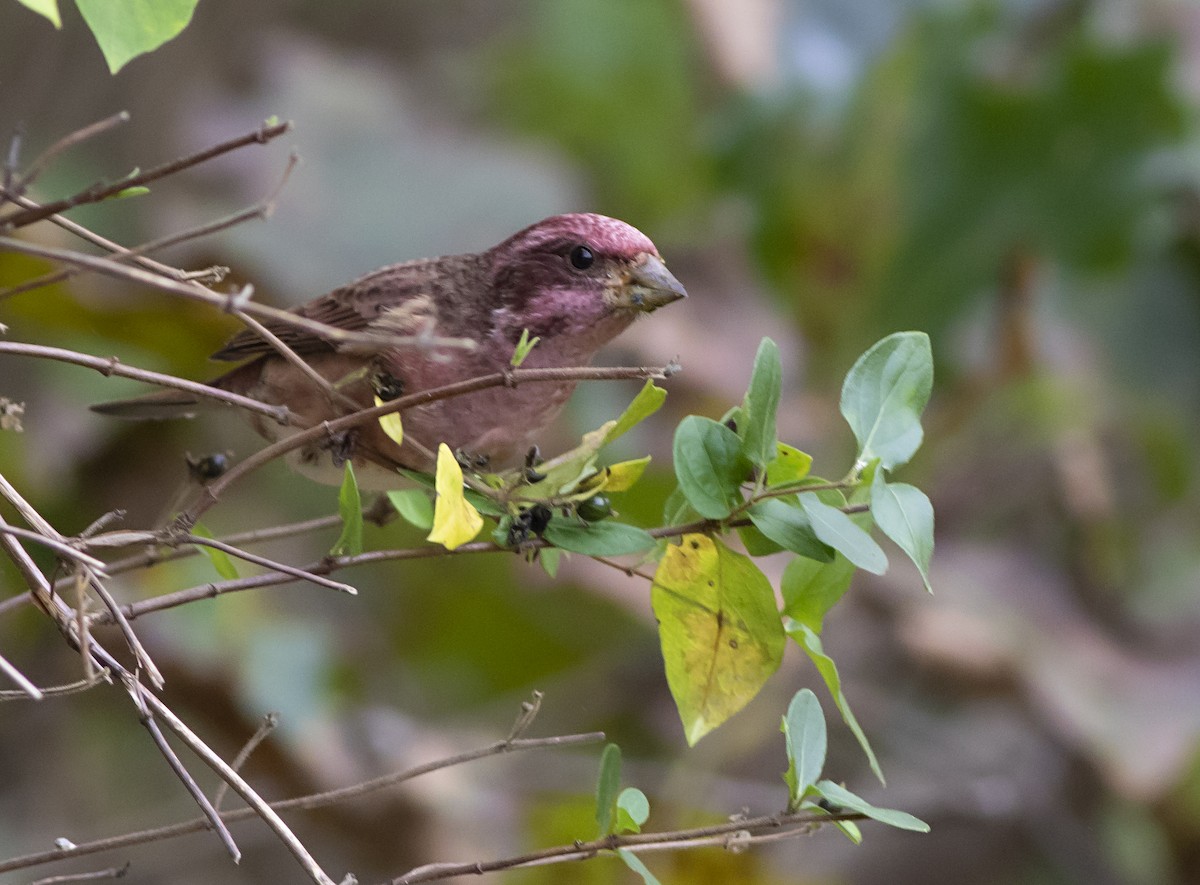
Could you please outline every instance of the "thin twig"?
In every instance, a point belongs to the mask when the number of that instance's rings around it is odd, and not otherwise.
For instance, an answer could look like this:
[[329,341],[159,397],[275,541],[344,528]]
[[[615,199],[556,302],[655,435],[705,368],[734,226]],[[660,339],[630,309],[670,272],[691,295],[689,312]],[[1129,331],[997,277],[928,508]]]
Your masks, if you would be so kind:
[[[107,249],[116,261],[134,261],[150,270],[166,274],[179,282],[195,278],[180,270],[161,263],[148,261],[143,257],[150,253],[225,230],[253,219],[267,219],[274,211],[278,196],[298,161],[297,155],[292,153],[279,183],[266,198],[251,206],[216,220],[150,241],[133,248],[125,248],[114,242],[95,235],[86,228],[60,216],[50,217],[55,223],[68,222],[64,227]],[[82,273],[82,268],[70,267],[49,273],[1,291],[0,300],[59,282]],[[32,201],[22,198],[17,201],[28,208],[41,208]]]
[[466,875],[480,875],[489,872],[593,858],[602,852],[622,848],[639,851],[685,848],[697,844],[709,844],[712,838],[746,831],[752,839],[757,831],[774,833],[791,826],[795,835],[803,834],[813,826],[829,822],[864,819],[864,815],[857,813],[828,813],[816,811],[799,812],[738,820],[712,826],[673,831],[609,836],[585,842],[579,841],[493,861],[457,863],[436,863],[416,868],[390,881],[390,885],[411,885]]
[[65,349],[32,344],[0,341],[0,353],[60,361],[93,369],[106,376],[116,375],[164,387],[180,390],[266,416],[281,424],[289,424],[292,415],[286,406],[267,404],[251,398],[173,376],[124,365],[116,357],[106,358],[96,357]]
[[[36,700],[42,700],[44,696],[43,692],[2,655],[0,655],[0,671],[19,687],[20,691],[15,694],[19,696],[26,697]],[[5,693],[0,691],[0,699]]]
[[34,881],[29,885],[59,885],[59,883],[66,883],[107,879],[123,878],[130,868],[131,863],[127,861],[124,865],[96,871],[61,875],[43,878]]
[[94,185],[69,197],[46,204],[35,210],[22,210],[0,218],[0,229],[11,229],[28,225],[78,205],[97,202],[130,187],[140,186],[173,174],[252,143],[265,144],[290,130],[293,124],[289,121],[273,125],[263,125],[257,130],[134,175],[127,176],[114,183]]
[[[499,742],[492,745],[393,773],[358,784],[317,794],[274,802],[270,807],[278,812],[315,809],[406,781],[436,771],[500,754],[553,747],[572,747],[600,743],[606,738],[603,731],[541,738]],[[206,819],[198,818],[188,821],[78,844],[68,849],[58,848],[0,861],[0,873],[33,867],[50,862],[134,845],[160,841],[205,830],[208,824]],[[243,821],[257,816],[252,808],[239,808],[220,813],[222,820],[228,823]]]
[[83,127],[61,138],[47,149],[33,161],[28,169],[13,186],[13,190],[24,192],[40,175],[53,159],[71,147],[130,121],[130,114],[126,111],[121,111],[109,117]]
[[[93,674],[93,679],[83,679],[64,685],[48,687],[40,690],[41,695],[46,698],[70,695],[91,689],[102,684],[111,684],[110,671],[104,670],[97,674]],[[0,702],[18,700],[29,699],[25,692],[15,691],[0,691]]]
[[83,552],[69,542],[34,531],[12,526],[6,526],[0,529],[6,534],[36,543],[54,551],[62,558],[85,565],[104,575],[106,566],[104,562]]
[[284,574],[288,574],[299,580],[305,580],[315,584],[352,595],[357,595],[357,589],[351,585],[334,581],[312,572],[251,553],[229,544],[217,540],[189,534],[178,537],[181,542],[212,548],[246,561]]
[[145,690],[134,676],[124,676],[123,681],[139,713],[139,720],[149,733],[153,741],[166,761],[193,799],[198,804],[220,840],[235,863],[240,861],[241,853],[217,811],[206,797],[167,741],[158,726],[156,719],[147,706]]
[[[272,712],[265,715],[262,723],[259,727],[237,754],[231,763],[231,767],[236,771],[240,771],[249,757],[262,741],[278,726],[279,716],[278,712]],[[212,802],[213,807],[219,810],[229,788],[229,784],[225,781],[221,781],[214,795]]]

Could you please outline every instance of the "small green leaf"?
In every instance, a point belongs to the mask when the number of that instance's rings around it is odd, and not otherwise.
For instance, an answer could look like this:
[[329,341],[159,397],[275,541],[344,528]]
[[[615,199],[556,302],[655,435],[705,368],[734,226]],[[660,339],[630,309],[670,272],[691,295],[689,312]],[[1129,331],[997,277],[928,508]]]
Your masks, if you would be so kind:
[[804,688],[795,695],[789,705],[786,715],[782,718],[781,729],[784,734],[789,764],[784,779],[789,789],[788,812],[796,811],[810,786],[816,783],[824,766],[827,747],[827,735],[825,722],[819,702],[812,690]]
[[57,0],[17,0],[23,5],[48,19],[56,29],[61,29],[61,19],[57,4]]
[[645,865],[638,856],[626,848],[620,847],[615,851],[629,869],[637,874],[642,878],[644,885],[661,885],[661,883]]
[[698,513],[709,519],[721,519],[729,515],[731,510],[742,502],[740,486],[747,476],[749,465],[741,451],[741,442],[736,433],[718,422],[691,414],[678,425],[674,439],[674,465],[679,484],[685,497]]
[[77,6],[100,47],[111,73],[115,74],[131,59],[154,50],[180,33],[190,23],[197,0],[76,0]]
[[818,539],[810,519],[804,511],[776,498],[769,498],[760,501],[748,509],[748,515],[754,525],[767,538],[784,548],[805,557],[823,562],[831,562],[834,554],[831,548]]
[[[197,549],[208,559],[220,577],[229,580],[236,580],[239,576],[235,564],[225,551],[204,545],[196,545]],[[202,524],[193,525],[192,533],[202,538],[213,539],[213,534]]]
[[403,519],[412,525],[422,530],[429,531],[433,525],[434,509],[433,503],[426,492],[420,489],[388,490],[387,496],[392,505]]
[[649,803],[647,798],[641,790],[633,787],[628,787],[621,791],[616,802],[616,820],[615,833],[633,832],[637,833],[648,818],[649,814]]
[[855,569],[853,564],[839,553],[832,562],[822,563],[807,558],[795,558],[788,563],[781,578],[780,588],[784,601],[784,614],[809,627],[816,633],[820,633],[825,615],[840,599],[850,585]]
[[737,526],[737,532],[747,553],[753,557],[758,557],[770,555],[783,551],[783,547],[765,536],[755,525]]
[[538,551],[538,560],[545,573],[552,579],[556,577],[560,562],[562,551],[556,548],[543,548]]
[[145,186],[131,186],[118,191],[105,199],[111,200],[124,199],[144,195],[150,193],[150,188]]
[[859,445],[858,463],[863,464],[878,456],[887,470],[906,463],[920,446],[923,436],[920,417],[930,397],[933,379],[933,363],[928,335],[918,332],[902,332],[887,336],[872,347],[858,359],[845,378],[841,398],[841,411],[854,432]]
[[619,746],[609,742],[602,753],[596,792],[596,805],[595,816],[599,828],[598,835],[602,837],[613,833],[616,820],[616,804],[620,782],[621,766],[621,754]]
[[833,659],[824,654],[822,644],[818,635],[807,626],[786,617],[784,623],[787,634],[801,646],[817,668],[838,708],[843,720],[855,736],[868,759],[869,765],[881,783],[885,782],[880,766],[867,738],[850,708],[841,687],[839,674]]
[[884,470],[877,470],[871,486],[871,514],[879,528],[906,553],[918,568],[927,591],[932,592],[928,575],[934,542],[934,512],[928,497],[914,486],[902,483],[887,483],[884,478]]
[[817,538],[842,554],[856,566],[876,574],[885,573],[888,564],[886,554],[870,536],[839,509],[822,502],[816,493],[808,492],[799,495],[800,502],[811,523]]
[[344,467],[344,475],[338,498],[339,514],[342,520],[342,532],[330,552],[331,557],[355,556],[361,553],[363,548],[363,523],[361,499],[351,462],[346,460]]
[[872,819],[901,829],[924,833],[928,833],[930,829],[929,825],[912,815],[902,811],[875,807],[843,787],[829,780],[821,780],[814,787],[829,802],[846,810],[862,814]]
[[699,513],[691,506],[683,492],[681,487],[677,485],[665,501],[663,511],[663,524],[669,526],[675,526],[693,522],[701,518]]
[[679,545],[668,546],[656,572],[652,589],[652,606],[656,615],[667,679],[690,746],[728,719],[751,700],[780,665],[785,641],[770,582],[751,560],[704,534],[686,534]]
[[605,439],[605,443],[611,442],[619,437],[657,411],[662,405],[667,395],[667,391],[656,386],[651,379],[647,379],[641,390],[608,431]]
[[588,524],[577,522],[567,518],[556,517],[551,519],[542,535],[546,541],[566,551],[593,556],[616,556],[646,552],[654,548],[657,541],[643,529],[610,520]]
[[780,399],[782,371],[778,346],[769,338],[763,338],[755,358],[751,379],[743,402],[741,418],[738,428],[738,435],[743,439],[743,452],[749,461],[760,468],[765,467],[777,456],[776,415]]
[[519,368],[532,350],[541,339],[540,337],[535,337],[530,340],[528,328],[524,328],[522,332],[520,339],[517,344],[512,357],[510,363],[513,368]]

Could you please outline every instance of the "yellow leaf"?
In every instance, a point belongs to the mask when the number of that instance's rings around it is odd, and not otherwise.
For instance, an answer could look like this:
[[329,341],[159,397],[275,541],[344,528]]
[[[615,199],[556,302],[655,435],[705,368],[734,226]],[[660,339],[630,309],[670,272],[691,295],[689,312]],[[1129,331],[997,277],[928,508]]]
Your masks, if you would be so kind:
[[608,492],[618,492],[627,490],[631,487],[640,479],[651,459],[651,455],[638,459],[616,463],[606,468],[604,472],[606,478],[602,488]]
[[[390,438],[398,445],[403,445],[404,434],[401,417],[399,412],[393,412],[379,418],[379,423],[386,434]],[[374,400],[377,407],[383,405],[384,401],[380,397],[376,396]]]
[[427,540],[441,544],[449,550],[453,550],[474,538],[482,528],[483,520],[479,512],[464,498],[462,470],[448,446],[443,442],[439,445],[436,469],[435,486],[437,495],[436,499],[433,526]]
[[785,639],[771,584],[750,560],[704,534],[687,534],[678,546],[668,546],[657,570],[652,588],[652,605],[657,619],[668,684],[675,700],[689,744],[693,744],[739,710],[752,699],[781,662]]

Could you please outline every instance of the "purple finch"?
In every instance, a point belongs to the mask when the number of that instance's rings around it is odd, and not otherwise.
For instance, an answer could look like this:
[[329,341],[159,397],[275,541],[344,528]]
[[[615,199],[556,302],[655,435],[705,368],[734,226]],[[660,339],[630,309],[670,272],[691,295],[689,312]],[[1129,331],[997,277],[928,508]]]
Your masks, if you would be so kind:
[[[409,336],[401,346],[366,349],[359,345],[338,346],[306,329],[268,323],[268,328],[358,408],[370,407],[378,396],[386,400],[506,369],[523,334],[539,339],[521,366],[527,369],[587,365],[599,350],[640,316],[686,296],[685,290],[665,266],[655,246],[642,232],[619,220],[595,214],[569,214],[550,217],[519,232],[485,252],[411,261],[385,267],[293,309],[296,314],[343,330]],[[402,414],[404,443],[397,446],[376,421],[363,424],[339,439],[293,451],[293,467],[322,481],[340,482],[340,461],[353,458],[360,483],[367,488],[396,486],[396,466],[430,471],[439,442],[495,468],[512,464],[528,451],[540,431],[557,416],[574,389],[573,381],[487,389],[408,408]],[[215,360],[251,360],[212,381],[210,386],[286,407],[307,427],[352,411],[252,331],[242,331],[213,356]],[[183,392],[172,390],[92,407],[100,413],[133,418],[177,417],[194,411],[201,399]],[[251,419],[260,435],[273,440],[294,431],[255,414]],[[469,349],[419,340],[419,336],[469,339],[475,346]]]

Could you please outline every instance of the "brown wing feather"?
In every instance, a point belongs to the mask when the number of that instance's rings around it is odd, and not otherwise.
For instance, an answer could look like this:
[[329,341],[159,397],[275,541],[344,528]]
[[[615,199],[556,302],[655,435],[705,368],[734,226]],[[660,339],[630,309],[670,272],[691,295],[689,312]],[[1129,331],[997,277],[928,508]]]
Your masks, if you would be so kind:
[[[384,267],[336,290],[291,309],[294,314],[346,331],[364,331],[384,312],[401,306],[411,299],[427,296],[437,297],[442,279],[441,265],[448,259],[423,259]],[[336,349],[328,340],[313,332],[277,321],[268,321],[263,324],[299,355],[328,351]],[[275,352],[273,346],[249,329],[237,334],[221,349],[211,356],[215,360],[236,361]]]

